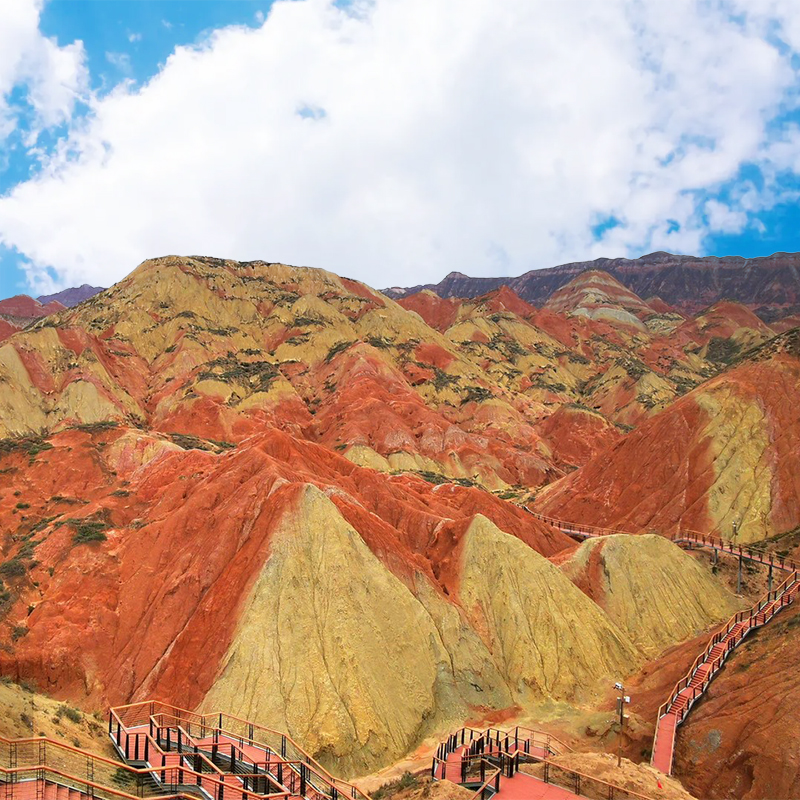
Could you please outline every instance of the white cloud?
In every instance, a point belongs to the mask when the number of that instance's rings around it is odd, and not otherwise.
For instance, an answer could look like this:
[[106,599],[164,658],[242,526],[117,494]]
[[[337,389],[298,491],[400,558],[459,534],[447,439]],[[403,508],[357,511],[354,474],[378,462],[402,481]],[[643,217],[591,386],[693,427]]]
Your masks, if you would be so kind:
[[[741,221],[707,205],[707,191],[736,177],[742,163],[766,158],[772,146],[767,123],[781,111],[797,79],[789,57],[769,42],[774,31],[799,48],[798,13],[787,0],[710,3],[699,0],[560,0],[380,0],[339,8],[330,0],[278,1],[260,28],[235,27],[218,31],[198,48],[178,47],[157,76],[141,88],[126,84],[92,103],[92,116],[79,124],[42,172],[0,200],[0,240],[28,257],[32,282],[43,281],[47,266],[56,269],[59,283],[109,283],[147,257],[173,252],[269,259],[325,267],[384,287],[437,279],[452,268],[475,274],[510,273],[598,255],[633,254],[644,248],[698,252],[709,227]],[[611,215],[621,221],[597,243],[590,231],[598,218]],[[784,137],[784,147],[798,152],[798,142]],[[725,10],[742,12],[735,21]]]
[[0,137],[8,136],[17,126],[16,116],[8,101],[9,94],[17,86],[27,87],[28,101],[36,114],[33,135],[28,137],[32,142],[40,129],[61,123],[69,118],[73,111],[76,101],[86,89],[87,77],[84,48],[81,41],[62,47],[54,40],[43,36],[38,27],[42,0],[4,0],[0,12]]
[[705,210],[708,220],[709,228],[713,231],[730,234],[737,233],[743,230],[747,224],[747,214],[743,211],[735,209],[728,205],[712,199],[705,204]]
[[128,41],[132,43],[140,42],[142,39],[142,34],[137,32],[133,32],[128,34]]
[[132,67],[130,57],[127,53],[115,52],[105,52],[106,61],[118,69],[125,74],[128,75],[132,72]]

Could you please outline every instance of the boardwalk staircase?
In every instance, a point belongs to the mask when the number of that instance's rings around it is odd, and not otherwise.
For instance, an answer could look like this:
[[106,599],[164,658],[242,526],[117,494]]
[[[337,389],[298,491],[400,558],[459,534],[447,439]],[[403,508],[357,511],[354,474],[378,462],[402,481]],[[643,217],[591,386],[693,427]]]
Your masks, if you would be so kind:
[[712,636],[704,652],[699,655],[687,674],[677,684],[666,702],[660,707],[652,754],[652,765],[667,774],[671,774],[672,770],[676,729],[684,720],[693,705],[701,696],[721,668],[728,656],[751,632],[764,625],[781,610],[791,603],[800,591],[800,574],[795,570],[775,589],[770,591],[754,606],[733,616],[723,628]]
[[[0,800],[84,800],[90,798],[101,800],[131,800],[163,797],[166,793],[147,774],[110,759],[90,753],[58,741],[45,738],[11,740],[0,737]],[[170,800],[174,800],[174,793],[170,793]]]
[[[497,800],[571,800],[582,797],[615,800],[653,800],[636,792],[552,762],[551,759],[571,752],[571,748],[550,734],[518,726],[509,730],[490,728],[483,730],[466,727],[459,729],[440,744],[432,760],[430,773],[433,780],[449,780],[474,790],[472,800],[489,800],[497,795]],[[521,764],[540,763],[539,777],[520,771]]]
[[[768,591],[754,606],[733,616],[726,625],[713,635],[706,648],[697,658],[687,674],[677,684],[667,700],[659,709],[651,760],[651,764],[666,774],[672,773],[675,740],[677,728],[684,720],[694,704],[701,697],[732,651],[753,631],[769,622],[777,613],[794,601],[800,591],[800,564],[792,560],[767,553],[757,547],[748,547],[733,543],[718,537],[691,530],[680,529],[667,537],[679,545],[690,549],[707,548],[713,551],[715,560],[721,553],[739,558],[740,572],[743,560],[768,567]],[[617,534],[634,535],[629,532],[563,521],[525,509],[535,517],[580,540]],[[772,588],[774,569],[785,573],[786,577],[776,588]]]
[[287,735],[225,713],[198,714],[157,700],[110,709],[108,732],[117,751],[127,764],[146,776],[162,793],[191,795],[209,800],[300,800],[369,800],[368,796],[353,785],[333,776]]

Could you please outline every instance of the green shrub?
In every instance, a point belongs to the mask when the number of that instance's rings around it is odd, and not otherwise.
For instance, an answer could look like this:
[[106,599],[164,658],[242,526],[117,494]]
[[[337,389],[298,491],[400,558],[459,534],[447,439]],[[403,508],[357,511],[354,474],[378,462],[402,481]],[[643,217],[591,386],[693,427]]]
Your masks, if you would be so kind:
[[707,348],[707,359],[716,363],[729,364],[737,357],[741,350],[741,346],[730,338],[713,337],[710,341]]
[[330,362],[334,357],[350,348],[355,342],[351,341],[342,341],[335,344],[330,348],[328,353],[325,358],[325,362]]
[[75,425],[74,428],[83,432],[93,434],[115,429],[119,427],[119,422],[111,420],[92,423],[83,423]]
[[419,787],[420,781],[418,777],[406,771],[401,777],[393,781],[385,783],[372,793],[373,800],[384,800],[404,790]]
[[471,402],[482,402],[489,399],[493,396],[491,391],[483,387],[475,386],[467,387],[465,398],[462,399],[462,405]]
[[23,562],[18,558],[16,557],[0,565],[0,575],[7,578],[16,578],[24,576],[26,573],[27,569]]
[[419,476],[428,482],[438,485],[440,484],[447,483],[448,479],[436,473],[430,471],[422,470],[417,472]]
[[[451,375],[434,366],[433,368],[435,375],[433,382],[434,386],[437,391],[442,391],[445,387],[457,384],[459,381],[458,376]],[[427,365],[419,365],[424,367]]]
[[106,541],[105,531],[110,527],[105,521],[98,519],[72,519],[68,520],[69,525],[73,528],[74,532],[73,539],[73,545],[77,545],[89,543]]
[[25,626],[13,626],[11,633],[11,639],[15,642],[26,635],[27,635],[29,629]]
[[74,723],[80,723],[83,719],[83,715],[81,711],[72,707],[65,705],[61,705],[58,709],[56,713],[57,718],[65,717]]

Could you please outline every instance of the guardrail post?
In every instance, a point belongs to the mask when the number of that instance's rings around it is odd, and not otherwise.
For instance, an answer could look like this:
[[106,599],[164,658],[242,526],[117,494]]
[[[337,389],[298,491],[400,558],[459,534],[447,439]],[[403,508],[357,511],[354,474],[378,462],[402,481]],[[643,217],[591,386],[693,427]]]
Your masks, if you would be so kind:
[[738,572],[737,583],[737,594],[741,594],[742,574],[742,566],[743,560],[741,552],[741,547],[739,550]]

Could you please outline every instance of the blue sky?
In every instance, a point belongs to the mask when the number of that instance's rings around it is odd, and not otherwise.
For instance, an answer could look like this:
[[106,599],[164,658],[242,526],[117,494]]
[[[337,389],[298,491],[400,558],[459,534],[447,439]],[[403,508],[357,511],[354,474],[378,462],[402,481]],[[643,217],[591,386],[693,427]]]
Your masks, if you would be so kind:
[[502,11],[490,0],[276,0],[12,0],[0,8],[0,49],[20,48],[0,68],[0,296],[48,291],[83,282],[110,284],[148,257],[172,252],[269,259],[322,267],[380,286],[435,281],[454,268],[472,275],[507,274],[602,256],[637,256],[657,249],[696,254],[759,256],[800,249],[800,111],[800,12],[791,0],[685,3],[670,12],[661,0],[644,0],[633,10],[623,1],[505,0]]
[[[215,29],[231,25],[259,25],[259,14],[267,15],[272,0],[49,0],[44,7],[40,22],[40,30],[46,37],[55,37],[61,44],[80,40],[84,43],[92,89],[100,93],[108,92],[122,80],[130,79],[142,84],[156,74],[177,45],[195,43]],[[0,298],[31,291],[24,271],[19,267],[20,255],[15,251],[0,247]],[[16,146],[9,154],[0,176],[0,193],[4,193],[29,176],[36,167],[19,143],[19,137],[14,137]]]

